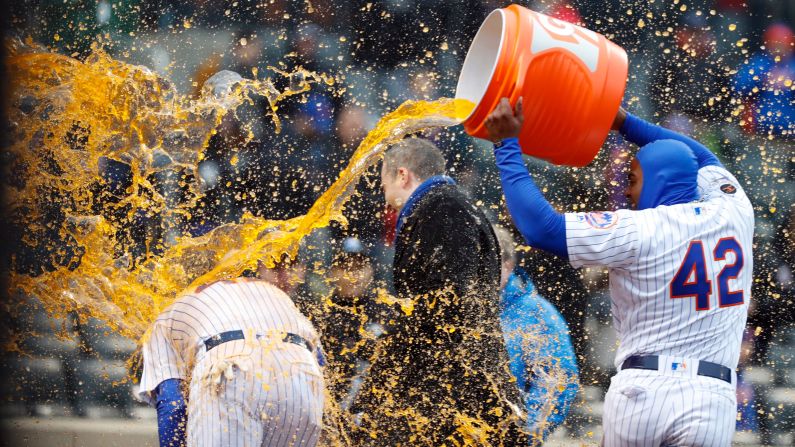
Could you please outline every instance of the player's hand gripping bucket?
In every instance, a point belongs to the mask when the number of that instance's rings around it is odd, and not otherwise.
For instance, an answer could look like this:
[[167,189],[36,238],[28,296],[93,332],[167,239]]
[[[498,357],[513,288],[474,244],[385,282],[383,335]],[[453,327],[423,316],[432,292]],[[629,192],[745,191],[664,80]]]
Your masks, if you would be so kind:
[[523,152],[559,164],[583,166],[591,162],[606,139],[624,94],[628,71],[628,61],[624,50],[601,35],[581,27],[540,14],[517,5],[492,11],[481,26],[470,47],[458,80],[456,98],[466,99],[477,105],[464,122],[465,129],[471,135],[482,138],[489,137],[483,123],[502,97],[508,97],[513,105],[522,95],[525,120],[519,137]]

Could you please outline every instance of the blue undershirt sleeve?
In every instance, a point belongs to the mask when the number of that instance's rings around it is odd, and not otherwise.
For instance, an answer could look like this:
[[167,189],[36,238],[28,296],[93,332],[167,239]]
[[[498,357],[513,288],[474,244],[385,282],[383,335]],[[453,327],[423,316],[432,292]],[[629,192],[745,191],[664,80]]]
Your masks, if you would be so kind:
[[184,447],[186,444],[186,427],[187,423],[186,410],[186,403],[181,390],[181,380],[177,379],[167,379],[160,383],[155,390],[156,405],[158,424],[159,443],[160,447]]
[[627,112],[626,118],[619,132],[629,141],[639,146],[643,146],[652,142],[663,139],[672,139],[684,143],[692,150],[698,161],[699,168],[713,165],[722,167],[721,162],[706,146],[691,138],[668,129],[650,123]]
[[495,146],[495,156],[508,209],[518,229],[530,246],[542,249],[562,257],[568,260],[568,253],[566,243],[565,220],[563,215],[556,212],[545,198],[532,179],[525,165],[517,138],[510,138],[502,141],[501,145]]

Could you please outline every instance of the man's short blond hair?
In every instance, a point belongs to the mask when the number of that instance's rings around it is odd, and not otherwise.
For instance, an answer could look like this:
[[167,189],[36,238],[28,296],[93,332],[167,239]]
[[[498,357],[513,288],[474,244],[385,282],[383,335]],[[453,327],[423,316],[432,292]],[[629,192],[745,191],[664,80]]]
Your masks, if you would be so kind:
[[414,174],[420,182],[421,182],[432,176],[445,174],[445,159],[438,147],[426,139],[411,137],[400,141],[389,148],[384,155],[384,170],[392,176],[396,175],[399,168],[404,167]]

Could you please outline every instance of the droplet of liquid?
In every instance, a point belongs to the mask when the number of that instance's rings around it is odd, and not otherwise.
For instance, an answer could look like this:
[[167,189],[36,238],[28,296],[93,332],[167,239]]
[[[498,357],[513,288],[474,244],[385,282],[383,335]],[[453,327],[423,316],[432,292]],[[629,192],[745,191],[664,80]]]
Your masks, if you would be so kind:
[[206,80],[201,90],[211,95],[216,100],[223,104],[227,104],[234,100],[233,95],[234,86],[244,81],[241,75],[233,71],[227,70],[222,70]]

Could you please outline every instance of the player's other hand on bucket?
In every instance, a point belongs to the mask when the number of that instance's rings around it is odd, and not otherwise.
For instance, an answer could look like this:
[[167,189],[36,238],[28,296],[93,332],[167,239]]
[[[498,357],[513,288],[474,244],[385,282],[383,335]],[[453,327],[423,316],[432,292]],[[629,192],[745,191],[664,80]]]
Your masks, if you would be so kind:
[[517,102],[514,109],[507,98],[502,98],[499,103],[487,118],[484,124],[489,134],[489,138],[492,142],[497,143],[507,138],[518,138],[524,118],[522,110],[523,99],[521,96]]
[[617,113],[611,126],[611,130],[619,131],[623,125],[626,119],[627,114],[626,110],[622,107],[620,107]]

